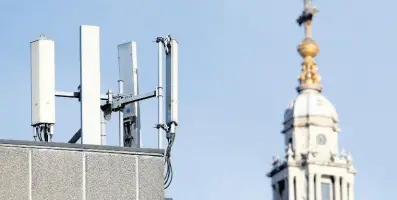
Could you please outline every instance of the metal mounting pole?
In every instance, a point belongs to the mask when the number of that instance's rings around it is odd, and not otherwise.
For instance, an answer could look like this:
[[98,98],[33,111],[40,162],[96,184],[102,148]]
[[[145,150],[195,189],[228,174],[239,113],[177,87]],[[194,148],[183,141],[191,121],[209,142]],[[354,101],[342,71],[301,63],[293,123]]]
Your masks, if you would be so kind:
[[101,109],[101,145],[106,145],[106,120],[105,120],[103,111]]
[[[163,113],[163,89],[162,78],[163,74],[162,69],[162,64],[163,60],[162,59],[163,47],[161,42],[158,42],[158,125],[160,126],[164,123],[162,121]],[[158,129],[158,149],[163,149],[162,139],[163,137],[162,133],[163,129],[160,127]]]
[[[123,110],[120,110],[119,113],[119,146],[124,146],[124,124],[123,119],[124,121],[123,116]],[[119,80],[118,83],[119,81],[119,94],[123,94],[123,80]]]

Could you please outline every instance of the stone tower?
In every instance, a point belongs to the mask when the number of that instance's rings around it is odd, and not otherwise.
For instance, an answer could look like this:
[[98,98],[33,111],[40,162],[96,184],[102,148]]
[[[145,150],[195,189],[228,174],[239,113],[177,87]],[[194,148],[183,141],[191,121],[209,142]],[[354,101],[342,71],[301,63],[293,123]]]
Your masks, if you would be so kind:
[[282,132],[285,139],[285,156],[281,159],[277,157],[273,158],[272,168],[268,175],[271,179],[271,185],[273,193],[273,200],[354,200],[354,177],[356,172],[352,164],[352,158],[350,154],[346,154],[343,150],[339,153],[338,142],[338,136],[339,132],[338,121],[338,116],[333,104],[321,94],[322,88],[320,84],[320,77],[317,73],[317,67],[314,59],[319,52],[319,48],[315,41],[311,38],[311,25],[313,17],[317,12],[317,9],[309,5],[309,0],[304,0],[304,11],[297,21],[299,25],[304,25],[305,29],[305,37],[302,42],[298,45],[298,52],[303,57],[302,68],[302,72],[299,77],[298,96],[290,104],[285,112]]

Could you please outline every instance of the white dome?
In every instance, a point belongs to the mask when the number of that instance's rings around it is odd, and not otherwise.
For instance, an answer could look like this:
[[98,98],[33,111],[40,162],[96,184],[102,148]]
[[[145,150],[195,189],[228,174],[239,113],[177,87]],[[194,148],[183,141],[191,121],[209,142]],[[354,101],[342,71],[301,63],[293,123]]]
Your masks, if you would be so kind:
[[[308,89],[302,91],[296,98],[296,99],[291,102],[284,115],[284,124],[288,126],[287,128],[292,128],[289,126],[295,124],[290,122],[300,118],[311,118],[313,117],[318,118],[329,119],[328,123],[327,121],[328,126],[331,120],[333,125],[337,125],[338,120],[338,116],[335,108],[329,100],[324,97],[321,93],[315,90]],[[320,120],[323,121],[325,120]]]

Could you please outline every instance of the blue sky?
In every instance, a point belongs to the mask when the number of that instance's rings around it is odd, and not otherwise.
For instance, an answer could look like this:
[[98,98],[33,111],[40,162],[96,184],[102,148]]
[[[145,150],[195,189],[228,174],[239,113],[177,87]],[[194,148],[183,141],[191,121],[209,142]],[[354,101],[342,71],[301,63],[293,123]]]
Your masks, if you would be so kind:
[[[58,90],[75,91],[79,83],[79,28],[80,24],[99,25],[101,32],[101,91],[117,90],[117,45],[130,40],[137,41],[141,93],[150,91],[156,87],[157,77],[156,65],[157,59],[156,44],[152,42],[153,38],[171,33],[179,42],[180,60],[180,124],[174,148],[173,161],[175,172],[174,182],[166,194],[177,199],[201,200],[236,199],[271,199],[269,180],[265,175],[269,170],[272,155],[283,152],[283,138],[280,132],[283,113],[289,102],[295,97],[301,59],[296,51],[297,44],[303,37],[303,30],[296,25],[295,20],[302,11],[302,1],[248,0],[155,1],[115,0],[56,1],[0,0],[0,66],[2,70],[0,74],[1,138],[31,140],[32,134],[30,123],[30,65],[29,42],[36,39],[42,33],[56,42],[56,86]],[[397,36],[395,1],[387,0],[380,2],[365,0],[344,1],[340,0],[328,1],[314,1],[320,11],[314,23],[313,36],[320,46],[320,54],[316,58],[324,89],[323,94],[334,103],[340,117],[339,145],[352,153],[354,164],[359,172],[356,177],[356,200],[392,199],[395,195],[397,174],[393,172],[397,163],[395,159],[396,134],[394,128],[397,113],[395,87],[397,77],[396,56]],[[57,99],[57,122],[55,130],[55,141],[67,141],[79,127],[79,103],[74,99]],[[156,147],[156,129],[152,128],[157,121],[156,100],[149,100],[142,103],[142,119],[144,147]],[[112,145],[118,144],[116,113],[108,126],[108,143]]]

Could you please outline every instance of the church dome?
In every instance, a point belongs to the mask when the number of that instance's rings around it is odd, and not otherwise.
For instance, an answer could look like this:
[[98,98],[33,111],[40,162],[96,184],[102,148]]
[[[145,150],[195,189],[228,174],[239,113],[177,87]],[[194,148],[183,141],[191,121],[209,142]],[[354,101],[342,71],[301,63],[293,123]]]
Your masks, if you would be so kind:
[[302,126],[306,126],[312,122],[317,122],[313,125],[324,126],[328,126],[333,127],[338,132],[337,122],[338,124],[338,116],[335,108],[331,102],[318,91],[313,89],[307,89],[302,91],[301,91],[299,95],[292,101],[285,112],[284,117],[284,132],[291,128],[295,126],[300,126],[298,122],[305,122],[305,124],[301,124]]

